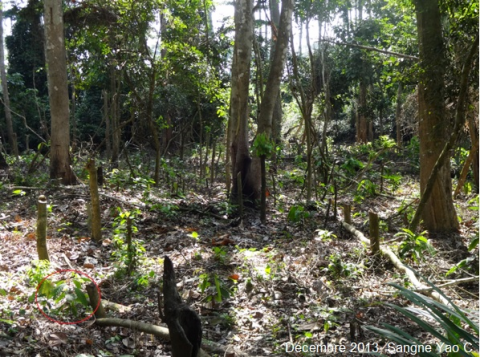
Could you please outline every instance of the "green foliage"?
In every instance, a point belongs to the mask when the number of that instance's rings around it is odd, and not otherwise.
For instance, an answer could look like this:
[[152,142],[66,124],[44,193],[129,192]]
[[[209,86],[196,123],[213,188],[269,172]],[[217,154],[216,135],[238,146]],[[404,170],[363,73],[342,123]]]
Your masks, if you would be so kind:
[[428,232],[425,231],[417,235],[417,234],[405,228],[402,228],[402,232],[397,233],[395,236],[400,236],[405,238],[399,247],[399,254],[401,258],[408,258],[412,260],[416,263],[424,259],[426,253],[433,255],[436,253],[435,250],[427,238],[423,236]]
[[230,292],[228,288],[224,282],[220,280],[217,274],[209,274],[205,273],[200,275],[200,281],[199,288],[202,294],[208,291],[207,301],[211,301],[213,298],[216,302],[220,303],[224,300],[230,298]]
[[44,280],[38,291],[37,300],[47,314],[64,318],[70,317],[77,321],[82,315],[84,317],[92,312],[92,310],[87,299],[87,294],[84,292],[86,284],[90,283],[90,279],[86,277],[81,276],[73,272],[67,278],[55,281],[49,279]]
[[365,165],[360,161],[357,159],[353,157],[348,157],[346,160],[340,167],[349,173],[353,175],[354,174],[358,171],[364,168]]
[[126,240],[128,234],[134,234],[138,232],[136,224],[138,217],[142,212],[138,209],[122,211],[121,208],[117,208],[118,214],[113,223],[113,233],[114,231],[113,239],[116,249],[112,253],[112,258],[114,258],[117,266],[119,269],[123,264],[127,269],[133,266],[135,262],[142,258],[145,253],[145,249],[141,240],[132,238],[132,249],[130,252]]
[[351,263],[346,263],[339,254],[331,254],[328,258],[330,262],[328,266],[328,269],[334,277],[353,277],[358,275],[362,273],[363,267],[359,265]]
[[265,133],[259,133],[261,134],[257,134],[256,138],[252,146],[252,153],[256,156],[260,157],[263,156],[267,156],[271,155],[275,147],[275,144],[269,139]]
[[322,242],[329,242],[337,238],[337,236],[330,231],[319,229],[317,232],[318,236]]
[[410,141],[406,147],[405,149],[406,151],[406,155],[410,160],[417,167],[419,167],[420,143],[418,136],[414,136]]
[[[50,266],[50,262],[47,260],[33,260],[32,263],[32,267],[28,268],[26,273],[29,281],[29,283],[32,287],[36,287],[41,281],[43,279],[48,275],[54,271]],[[31,302],[30,300],[29,298],[29,302]],[[34,299],[34,293],[33,296]]]
[[396,146],[396,141],[391,138],[385,135],[382,136],[381,136],[376,140],[374,142],[374,146],[378,148],[378,149],[382,149],[384,150],[392,148]]
[[[448,304],[441,303],[415,292],[393,283],[389,284],[399,290],[401,295],[420,308],[402,307],[392,304],[386,304],[394,309],[417,325],[423,331],[428,333],[438,339],[440,343],[433,347],[433,352],[419,352],[418,355],[424,357],[436,357],[443,356],[445,352],[449,356],[478,356],[479,345],[478,341],[479,337],[479,331],[478,322],[475,322],[476,313],[472,313],[462,310],[456,305],[439,289],[427,279],[423,278],[429,286],[446,300]],[[386,323],[382,323],[383,328],[371,326],[367,326],[367,328],[383,337],[400,345],[421,346],[422,342],[399,328]],[[435,325],[432,321],[436,321]]]
[[228,252],[226,247],[221,246],[217,246],[212,248],[214,255],[214,259],[219,262],[223,264],[225,264],[225,262],[228,257]]
[[151,210],[154,211],[158,211],[162,213],[165,216],[169,218],[173,218],[177,215],[177,211],[179,207],[177,205],[168,203],[163,204],[159,203],[158,203],[151,205]]
[[355,192],[354,198],[354,202],[359,203],[365,199],[367,197],[375,196],[376,195],[376,191],[377,185],[372,182],[371,180],[367,179],[363,179],[359,183]]
[[[462,269],[472,272],[477,275],[479,274],[479,266],[478,251],[477,254],[472,255],[462,260],[453,266],[445,275],[447,276],[451,274],[456,272],[457,270]],[[479,241],[479,237],[480,236],[476,235],[471,238],[468,248],[469,251],[474,251],[478,247]]]
[[310,213],[307,211],[305,211],[304,207],[299,205],[295,205],[291,207],[287,216],[287,220],[292,223],[297,223],[302,222],[306,219],[310,217]]
[[382,176],[391,186],[392,191],[396,191],[400,186],[402,178],[403,178],[401,175],[397,174],[387,174]]

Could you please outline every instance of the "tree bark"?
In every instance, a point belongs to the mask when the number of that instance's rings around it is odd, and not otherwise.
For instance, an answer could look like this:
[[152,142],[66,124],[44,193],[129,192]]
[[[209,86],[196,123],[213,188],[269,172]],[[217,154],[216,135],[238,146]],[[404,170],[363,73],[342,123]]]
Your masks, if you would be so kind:
[[472,165],[474,181],[474,187],[477,194],[479,193],[479,186],[480,182],[479,173],[479,134],[478,127],[475,121],[475,117],[474,117],[473,113],[469,113],[468,118],[468,122],[469,130],[471,141],[472,148],[476,147],[475,151]]
[[283,71],[285,64],[291,27],[293,8],[293,0],[282,0],[282,6],[276,44],[270,70],[260,108],[260,114],[258,120],[258,133],[264,133],[270,138],[272,131],[272,122],[274,110],[278,95]]
[[[425,182],[420,201],[416,212],[409,227],[411,231],[415,231],[420,221],[420,215],[425,217],[434,219],[427,222],[431,225],[426,224],[427,229],[432,230],[454,231],[458,230],[459,225],[453,203],[449,160],[450,152],[454,147],[465,121],[465,105],[468,89],[468,79],[473,59],[478,50],[479,39],[478,35],[468,55],[462,71],[460,89],[455,116],[455,124],[452,133],[449,138],[440,149],[440,154],[436,157],[431,158],[434,162],[433,166],[428,174],[428,178]],[[449,186],[444,185],[443,196],[434,195],[439,192],[439,180],[443,178],[443,183],[449,183]],[[448,203],[451,203],[451,211],[446,212],[439,208],[443,208]],[[448,169],[447,176],[448,180],[441,176],[445,170],[446,166]],[[434,214],[432,218],[427,214],[432,213]],[[431,103],[423,103],[424,107]],[[442,219],[450,221],[446,224]],[[422,179],[422,165],[421,167],[421,181]],[[444,205],[442,206],[438,201],[440,200]],[[435,133],[435,127],[431,130]],[[444,191],[446,187],[449,191]],[[428,91],[424,89],[425,94]],[[443,99],[441,102],[443,108]],[[448,199],[447,203],[443,201]],[[419,149],[422,150],[422,145]],[[420,151],[421,156],[423,151]]]
[[[277,93],[275,104],[273,112],[272,125],[272,138],[276,144],[280,144],[281,138],[280,139],[282,124],[282,118],[283,114],[282,109],[282,104],[280,92],[280,88]],[[276,28],[279,29],[280,19],[280,12],[278,4],[278,0],[269,0],[269,5],[271,17],[271,20]],[[270,57],[273,58],[274,56],[275,46],[272,44],[271,48]],[[272,157],[276,158],[276,152],[275,150]],[[272,41],[273,43],[273,30],[272,32]]]
[[101,224],[100,203],[98,189],[97,173],[97,169],[95,166],[95,161],[92,157],[87,163],[86,168],[89,173],[89,183],[90,197],[91,217],[91,221],[92,239],[96,242],[100,242],[102,239]]
[[396,119],[396,140],[398,148],[402,147],[401,118],[402,105],[402,101],[401,96],[402,98],[403,87],[401,81],[400,83],[399,81],[397,90],[396,107],[396,111],[395,115]]
[[[5,170],[9,168],[9,166],[4,157],[2,152],[0,151],[0,169]],[[0,144],[0,148],[1,150],[1,142]]]
[[460,176],[458,180],[458,183],[453,196],[455,198],[459,195],[460,191],[463,187],[466,181],[467,176],[469,171],[469,169],[473,162],[475,157],[478,152],[478,140],[477,140],[474,145],[471,149],[462,169]]
[[[462,81],[459,98],[457,105],[456,123],[449,141],[447,141],[447,133],[449,129],[444,106],[444,84],[443,79],[445,64],[440,11],[437,1],[433,0],[423,1],[417,0],[415,4],[417,12],[417,23],[422,74],[418,92],[420,121],[419,126],[420,148],[420,185],[422,196],[417,212],[410,225],[410,229],[414,230],[418,224],[420,214],[422,214],[426,228],[433,231],[456,231],[459,226],[452,198],[452,188],[450,174],[450,162],[446,159],[458,136],[460,121],[463,122],[465,93],[470,63],[466,62],[462,75]],[[478,36],[475,44],[478,46]],[[468,57],[473,57],[473,53]]]
[[66,185],[76,184],[77,180],[70,166],[69,146],[70,142],[69,105],[67,77],[66,52],[64,38],[63,12],[61,0],[44,0],[44,19],[46,44],[45,48],[47,69],[49,99],[51,118],[51,139],[50,162],[50,179],[61,179],[61,182]]
[[49,260],[48,250],[46,241],[47,237],[47,201],[46,196],[42,195],[38,197],[37,210],[37,230],[36,234],[37,246],[38,260]]
[[240,172],[243,183],[242,191],[244,196],[251,198],[254,196],[254,189],[246,179],[247,174],[250,168],[251,160],[248,147],[247,126],[249,114],[248,101],[250,71],[250,67],[253,37],[253,17],[252,13],[253,5],[253,0],[237,0],[235,4],[235,40],[232,70],[230,109],[229,137],[231,141],[230,152],[232,171],[232,188],[231,193],[233,201],[236,201],[237,191],[237,173]]
[[4,41],[3,20],[3,5],[1,0],[0,3],[0,70],[1,80],[3,95],[3,102],[4,106],[7,131],[8,138],[10,146],[10,151],[13,155],[17,156],[19,155],[16,137],[13,130],[12,115],[11,115],[9,95],[7,81],[7,77],[5,67]]
[[366,99],[367,95],[367,88],[365,80],[361,79],[359,86],[359,94],[357,108],[357,118],[356,135],[356,139],[357,143],[366,143],[368,140],[368,125],[366,115],[367,103]]

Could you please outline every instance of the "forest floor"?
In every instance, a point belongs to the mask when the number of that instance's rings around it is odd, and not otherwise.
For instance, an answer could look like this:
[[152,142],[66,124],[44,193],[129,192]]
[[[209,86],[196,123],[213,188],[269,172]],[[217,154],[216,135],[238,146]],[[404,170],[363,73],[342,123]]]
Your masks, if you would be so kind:
[[[91,240],[88,225],[87,203],[89,199],[88,181],[73,187],[41,186],[20,188],[5,178],[0,187],[0,356],[171,356],[170,344],[139,331],[121,327],[98,327],[92,318],[80,323],[64,324],[76,320],[69,315],[80,310],[50,311],[57,324],[43,315],[52,304],[36,304],[35,297],[38,284],[50,273],[64,269],[74,270],[93,278],[100,288],[102,299],[119,304],[120,308],[106,311],[109,316],[161,325],[157,304],[157,293],[163,272],[163,258],[167,254],[174,263],[180,294],[202,319],[203,338],[252,356],[317,356],[325,353],[292,352],[294,345],[321,345],[339,349],[343,345],[347,352],[331,351],[330,355],[358,356],[377,351],[386,355],[408,355],[400,351],[393,351],[382,338],[364,327],[368,325],[380,327],[387,322],[427,343],[439,342],[385,303],[409,305],[389,283],[410,286],[406,278],[386,257],[372,257],[368,248],[341,226],[342,214],[339,208],[329,207],[327,198],[307,207],[303,207],[302,188],[291,164],[279,169],[277,185],[268,198],[267,224],[261,224],[258,211],[247,209],[243,221],[233,214],[235,208],[228,204],[224,183],[218,182],[212,187],[200,186],[195,180],[155,187],[145,180],[120,180],[117,170],[105,175],[105,185],[100,189],[103,239],[99,244]],[[478,271],[467,272],[467,265],[446,277],[446,272],[463,259],[470,259],[469,264],[478,267],[478,247],[470,253],[466,248],[478,233],[478,199],[473,195],[464,195],[455,201],[457,213],[461,218],[460,231],[454,234],[428,236],[437,254],[419,251],[419,262],[404,257],[403,261],[436,284],[477,275]],[[415,209],[415,199],[418,195],[418,181],[404,175],[399,185],[385,188],[378,194],[341,193],[337,196],[337,207],[343,202],[353,202],[353,225],[368,236],[368,211],[375,210],[381,218],[381,237],[397,252],[402,241],[396,234],[404,227],[407,208]],[[48,249],[51,267],[36,264],[36,202],[40,194],[46,195],[50,206],[48,220]],[[460,308],[478,312],[478,282],[447,286],[443,291]],[[127,253],[121,243],[126,233],[125,224],[127,215],[131,219],[134,241],[138,243],[135,269],[130,274],[126,272]]]

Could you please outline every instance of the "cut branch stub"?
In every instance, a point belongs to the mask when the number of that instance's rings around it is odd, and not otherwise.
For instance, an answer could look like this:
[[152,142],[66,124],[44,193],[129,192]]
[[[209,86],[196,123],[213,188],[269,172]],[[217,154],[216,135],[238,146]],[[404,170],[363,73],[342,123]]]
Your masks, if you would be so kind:
[[164,266],[163,284],[164,304],[164,313],[165,321],[169,329],[172,347],[172,357],[198,357],[202,338],[202,331],[201,322],[197,314],[189,306],[182,302],[181,298],[177,291],[176,286],[175,275],[173,265],[169,258],[165,255]]
[[47,200],[44,195],[40,195],[38,198],[37,211],[38,209],[37,216],[37,234],[36,232],[38,259],[41,260],[49,260],[47,245],[46,239],[47,237]]

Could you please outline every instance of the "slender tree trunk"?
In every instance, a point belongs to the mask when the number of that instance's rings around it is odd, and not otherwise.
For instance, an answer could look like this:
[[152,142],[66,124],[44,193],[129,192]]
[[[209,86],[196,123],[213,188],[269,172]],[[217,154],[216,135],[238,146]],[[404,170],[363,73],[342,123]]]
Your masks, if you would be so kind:
[[152,137],[153,135],[155,150],[155,166],[154,177],[155,185],[159,185],[159,176],[160,166],[161,150],[162,152],[159,136],[159,132],[157,124],[153,116],[154,94],[156,83],[156,70],[155,65],[152,60],[152,72],[150,75],[149,92],[148,96],[147,109],[147,118],[151,132]]
[[[324,84],[325,92],[325,99],[324,120],[324,124],[322,134],[321,151],[325,156],[327,147],[327,131],[328,125],[332,119],[332,108],[331,104],[330,83],[330,78],[327,67],[326,62],[327,58],[326,43],[321,51],[322,65],[322,79]],[[319,22],[319,28],[321,25]]]
[[229,134],[231,141],[230,153],[232,168],[232,175],[233,183],[231,192],[232,198],[236,199],[238,190],[237,183],[237,175],[240,171],[240,175],[243,185],[241,188],[243,195],[249,196],[253,196],[253,188],[244,180],[250,168],[251,160],[249,154],[247,132],[247,125],[249,113],[248,104],[249,81],[250,73],[251,52],[253,40],[253,17],[252,13],[253,5],[253,0],[237,0],[235,4],[235,38],[234,53],[232,67],[232,84],[230,104],[230,117]]
[[72,91],[71,110],[70,115],[70,119],[72,127],[72,151],[75,152],[77,143],[77,124],[75,119],[76,105],[76,89],[74,84],[72,83],[71,87]]
[[[0,169],[5,170],[9,168],[9,166],[4,157],[2,152],[0,151]],[[0,148],[1,150],[1,141],[0,143]]]
[[471,141],[472,149],[475,148],[474,152],[474,156],[472,164],[475,191],[478,195],[479,191],[479,186],[480,182],[479,173],[479,134],[478,127],[476,124],[475,119],[473,113],[469,113],[468,116],[469,129]]
[[116,167],[118,166],[118,161],[120,150],[120,132],[118,112],[118,97],[116,75],[115,70],[112,65],[111,70],[110,87],[111,85],[110,94],[111,92],[110,112],[110,118],[111,130],[112,146],[111,155],[110,159],[113,166]]
[[86,168],[89,173],[90,204],[91,220],[91,229],[92,239],[96,242],[100,242],[102,239],[101,224],[100,203],[98,189],[97,169],[95,165],[95,160],[91,157],[87,163]]
[[102,90],[103,104],[103,115],[105,123],[105,135],[106,153],[106,157],[109,158],[111,157],[111,124],[109,112],[109,96],[107,91],[106,90]]
[[280,23],[278,29],[277,39],[273,56],[270,70],[265,90],[265,94],[262,99],[260,110],[260,115],[258,121],[258,133],[264,133],[270,138],[272,131],[272,122],[273,114],[280,87],[280,83],[285,63],[288,48],[289,36],[291,29],[291,21],[293,10],[293,0],[282,0],[282,9],[280,17]]
[[365,80],[361,79],[359,87],[359,93],[357,109],[357,114],[358,118],[356,132],[357,130],[357,143],[366,143],[368,140],[368,125],[366,116],[367,100],[366,102],[367,92],[367,88]]
[[311,118],[313,106],[313,101],[311,98],[314,94],[314,88],[311,88],[310,97],[307,97],[300,80],[297,57],[294,45],[293,36],[293,30],[290,34],[291,41],[292,65],[293,76],[295,81],[295,85],[298,89],[298,93],[295,98],[302,114],[302,118],[305,124],[304,127],[304,135],[306,136],[307,144],[307,170],[306,175],[307,197],[307,203],[310,201],[311,197],[312,169],[311,165],[312,143],[311,137],[312,131],[312,125]]
[[[447,140],[447,133],[451,128],[445,114],[444,99],[444,74],[446,66],[442,33],[441,18],[438,0],[415,0],[421,66],[421,74],[418,93],[419,115],[420,161],[420,190],[423,196],[433,168]],[[436,177],[430,197],[425,204],[422,215],[425,227],[431,231],[452,231],[458,229],[458,222],[452,198],[452,189],[449,159],[440,168]]]
[[[280,88],[277,93],[277,97],[275,103],[272,120],[272,138],[278,145],[281,139],[280,139],[282,123],[282,103],[281,101]],[[271,19],[276,29],[278,29],[280,25],[280,12],[278,4],[279,4],[278,0],[269,0],[269,5],[270,9]],[[274,35],[278,36],[272,32],[272,44],[271,48],[270,57],[273,58],[274,56],[275,46],[273,45]],[[275,156],[276,151],[273,155]],[[289,36],[289,34],[286,35]]]
[[62,0],[44,0],[44,15],[46,46],[46,56],[49,96],[51,119],[51,139],[50,162],[50,177],[53,179],[60,178],[63,184],[69,185],[77,182],[76,178],[70,166],[69,146],[70,142],[69,105],[67,78],[66,53],[64,38],[63,13],[62,4]]
[[401,121],[402,101],[402,97],[403,87],[401,82],[399,82],[398,85],[397,91],[396,112],[395,116],[396,118],[396,140],[398,148],[402,147],[402,125]]
[[0,67],[3,96],[3,100],[8,139],[10,146],[10,151],[13,155],[17,156],[19,155],[17,142],[15,132],[14,134],[13,128],[12,117],[10,108],[10,104],[6,72],[5,67],[4,41],[3,20],[3,5],[1,0],[0,3]]

